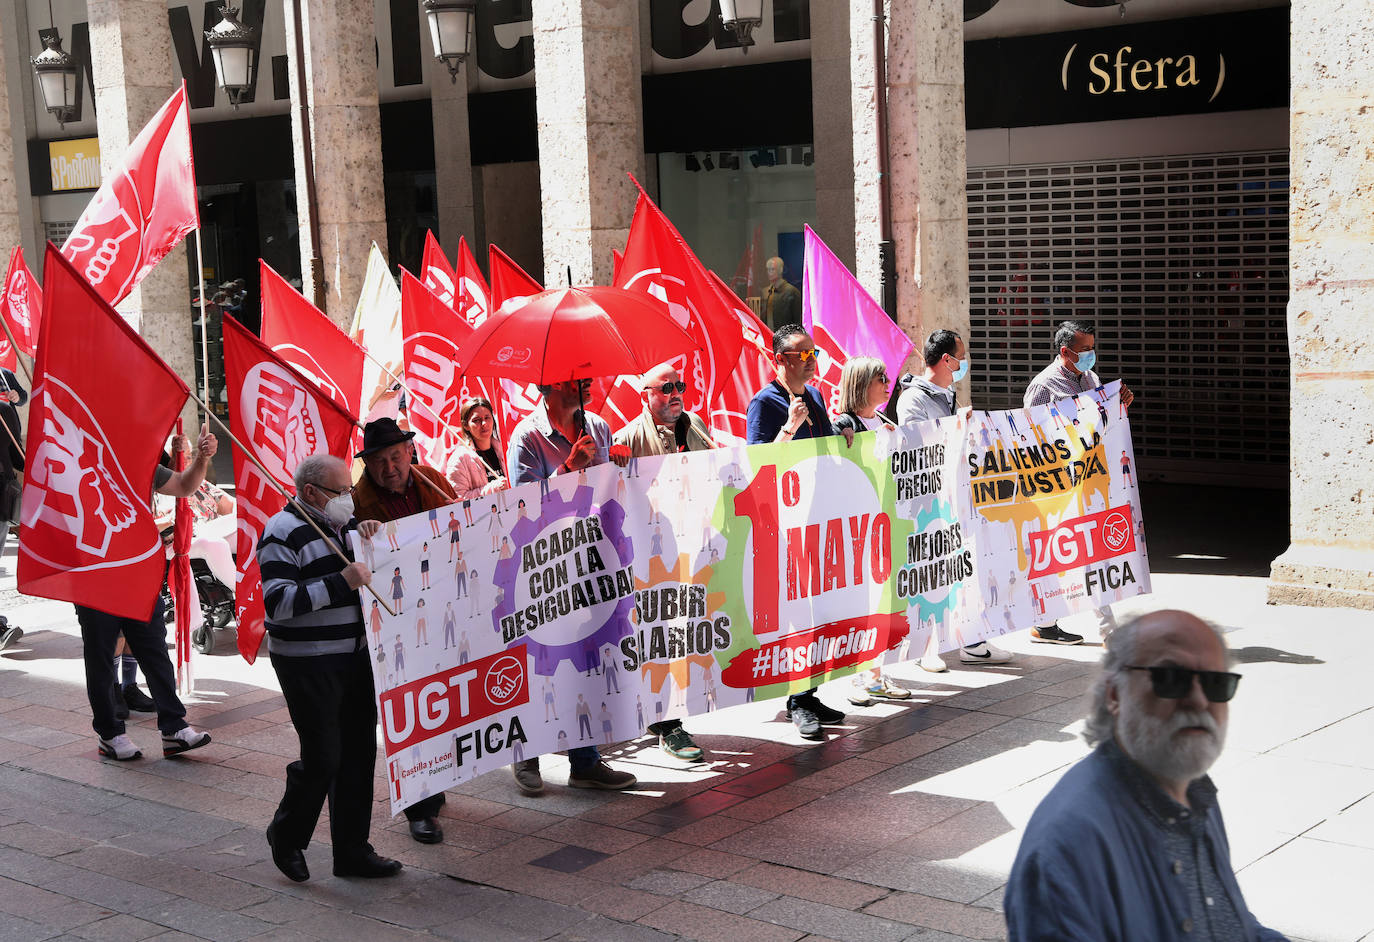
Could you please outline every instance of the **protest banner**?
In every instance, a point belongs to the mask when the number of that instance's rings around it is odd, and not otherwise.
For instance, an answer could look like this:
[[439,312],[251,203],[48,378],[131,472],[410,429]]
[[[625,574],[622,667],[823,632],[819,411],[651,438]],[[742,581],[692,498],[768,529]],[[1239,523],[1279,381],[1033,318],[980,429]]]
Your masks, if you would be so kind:
[[[851,448],[839,437],[632,459],[627,466],[601,465],[389,523],[369,542],[354,538],[356,556],[374,572],[373,586],[394,604],[394,618],[371,600],[364,606],[394,811],[482,772],[545,753],[636,738],[649,723],[792,693],[920,650],[935,631],[944,650],[1149,589],[1143,543],[1121,544],[1121,556],[1071,556],[1059,528],[1109,530],[1113,524],[1078,518],[1124,506],[1139,529],[1134,486],[1106,486],[1118,472],[1100,457],[1130,435],[1124,418],[1103,425],[1092,401],[1060,430],[1048,413],[980,413],[857,436]],[[1038,477],[1012,477],[1012,497],[1000,502],[1001,461],[1033,461],[1020,433],[1045,440],[1065,485],[1046,501]],[[1024,589],[990,602],[980,585],[1015,564],[1020,586],[1039,585],[1044,611]],[[1102,576],[1099,591],[1093,567],[1128,565],[1132,578]],[[1100,400],[1108,411],[1120,408],[1110,393]],[[1045,455],[1035,473],[1052,469]],[[1013,541],[1025,527],[1028,543]]]
[[1051,623],[1059,617],[1151,591],[1130,430],[1125,407],[1119,401],[1119,381],[1074,397],[1027,409],[975,414],[970,418],[967,461],[960,470],[964,516],[980,549],[979,568],[986,621],[1003,620],[998,632]]

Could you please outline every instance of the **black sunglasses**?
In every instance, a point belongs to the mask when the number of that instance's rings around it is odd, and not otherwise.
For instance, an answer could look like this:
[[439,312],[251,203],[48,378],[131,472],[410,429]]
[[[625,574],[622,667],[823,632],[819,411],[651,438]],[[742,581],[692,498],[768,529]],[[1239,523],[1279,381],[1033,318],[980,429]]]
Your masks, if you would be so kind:
[[1216,671],[1199,671],[1175,666],[1126,666],[1126,670],[1149,671],[1154,694],[1162,699],[1181,699],[1191,690],[1193,678],[1197,676],[1206,699],[1214,703],[1228,702],[1235,695],[1241,675],[1236,673]]
[[680,381],[675,382],[666,382],[656,388],[664,395],[670,395],[675,392],[680,394],[685,393],[687,386],[686,382]]

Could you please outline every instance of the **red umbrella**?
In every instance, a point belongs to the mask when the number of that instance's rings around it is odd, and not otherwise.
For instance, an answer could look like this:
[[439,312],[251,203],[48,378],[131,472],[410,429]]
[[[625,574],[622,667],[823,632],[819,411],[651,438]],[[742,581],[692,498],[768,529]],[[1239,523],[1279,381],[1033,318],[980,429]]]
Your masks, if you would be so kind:
[[672,319],[666,305],[643,293],[610,287],[552,289],[527,298],[513,298],[475,330],[460,352],[464,371],[481,376],[496,376],[544,384],[587,378],[642,373],[664,361],[696,347],[695,340]]

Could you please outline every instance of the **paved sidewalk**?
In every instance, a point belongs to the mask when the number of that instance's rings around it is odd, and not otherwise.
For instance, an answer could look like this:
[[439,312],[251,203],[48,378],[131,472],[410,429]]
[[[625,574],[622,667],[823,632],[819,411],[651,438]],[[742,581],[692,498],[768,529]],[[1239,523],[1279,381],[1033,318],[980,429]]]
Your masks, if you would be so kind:
[[[1030,645],[1024,632],[1003,643],[1019,653],[1013,665],[930,676],[908,666],[895,674],[918,691],[912,702],[856,709],[824,744],[805,743],[782,718],[775,700],[688,721],[712,760],[693,767],[670,759],[645,740],[624,745],[612,758],[640,777],[639,789],[621,795],[560,788],[567,763],[546,758],[547,794],[523,798],[505,773],[490,773],[449,794],[443,845],[423,847],[385,813],[383,780],[378,779],[373,843],[408,866],[401,878],[373,883],[332,878],[328,847],[317,841],[306,854],[315,876],[307,885],[290,884],[272,867],[263,835],[296,743],[269,664],[249,667],[231,653],[202,658],[189,719],[214,734],[214,744],[185,758],[118,764],[98,759],[81,678],[80,639],[69,606],[17,598],[10,575],[0,579],[0,609],[29,633],[0,657],[0,939],[310,939],[623,940],[943,940],[1004,938],[999,900],[1023,827],[1040,798],[1085,749],[1077,734],[1080,702],[1101,649]],[[1229,744],[1215,773],[1243,888],[1258,917],[1299,940],[1374,940],[1374,911],[1367,899],[1374,852],[1374,696],[1363,658],[1374,616],[1353,611],[1265,607],[1263,578],[1162,573],[1153,594],[1123,608],[1188,607],[1225,625],[1245,679],[1233,708]],[[130,733],[150,757],[161,755],[151,718],[137,714]],[[822,699],[841,705],[843,684],[821,689]]]

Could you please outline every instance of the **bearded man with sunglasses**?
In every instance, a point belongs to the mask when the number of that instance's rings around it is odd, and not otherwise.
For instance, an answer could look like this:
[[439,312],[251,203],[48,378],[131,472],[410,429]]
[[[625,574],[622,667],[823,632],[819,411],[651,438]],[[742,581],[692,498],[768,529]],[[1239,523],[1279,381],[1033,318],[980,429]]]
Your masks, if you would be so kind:
[[[628,449],[632,460],[644,457],[710,449],[714,447],[708,427],[699,417],[685,410],[683,396],[687,388],[678,370],[669,363],[663,363],[643,375],[641,383],[641,396],[644,406],[642,414],[615,435],[614,443]],[[684,728],[681,718],[669,718],[648,725],[647,732],[658,736],[661,748],[673,757],[692,762],[702,760],[703,752]]]
[[1096,749],[1064,775],[1035,811],[1023,837],[1003,900],[1011,942],[1075,939],[1108,939],[1124,942],[1163,942],[1177,939],[1280,940],[1285,937],[1261,926],[1249,911],[1234,876],[1215,786],[1206,774],[1224,746],[1230,701],[1241,677],[1228,671],[1230,655],[1217,629],[1185,611],[1160,611],[1135,618],[1117,628],[1092,691],[1083,737]]

